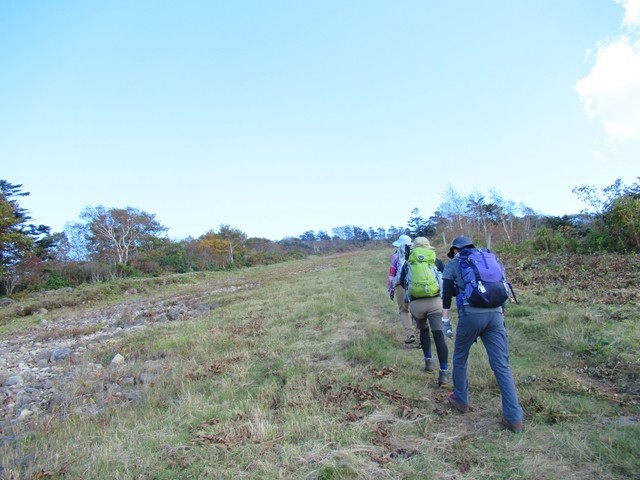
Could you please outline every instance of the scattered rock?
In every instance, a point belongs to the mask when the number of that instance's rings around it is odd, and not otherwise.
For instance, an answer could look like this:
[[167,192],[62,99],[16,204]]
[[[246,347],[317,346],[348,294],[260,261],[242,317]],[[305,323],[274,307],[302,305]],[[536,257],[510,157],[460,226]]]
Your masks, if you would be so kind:
[[42,359],[44,359],[48,362],[51,357],[53,350],[47,349],[43,350],[41,350],[32,354],[33,358],[37,362]]
[[623,416],[619,418],[618,423],[621,427],[625,427],[634,426],[638,425],[639,419],[638,417],[634,416]]
[[55,362],[63,360],[68,359],[71,354],[71,350],[69,348],[63,347],[61,348],[57,348],[53,350],[49,359],[50,362],[55,363]]
[[33,411],[32,411],[28,409],[23,409],[20,414],[18,418],[20,419],[18,420],[23,420],[33,414]]
[[22,379],[20,375],[12,375],[8,377],[3,381],[2,386],[12,386],[20,384],[22,381]]
[[122,364],[125,362],[125,358],[120,354],[118,352],[113,358],[111,362],[111,364],[115,364],[117,365]]

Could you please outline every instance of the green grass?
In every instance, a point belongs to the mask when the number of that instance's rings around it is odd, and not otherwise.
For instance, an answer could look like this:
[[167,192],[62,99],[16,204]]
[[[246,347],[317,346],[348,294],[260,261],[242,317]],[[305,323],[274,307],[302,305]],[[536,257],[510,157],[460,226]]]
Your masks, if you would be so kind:
[[[1,446],[3,473],[7,478],[34,478],[103,479],[424,479],[613,479],[632,478],[640,470],[638,425],[623,426],[619,419],[640,414],[637,396],[614,391],[638,372],[639,315],[632,309],[590,309],[565,303],[561,305],[519,289],[520,304],[507,306],[512,371],[528,416],[525,434],[515,435],[500,428],[500,395],[480,342],[472,348],[469,362],[471,413],[462,416],[446,405],[448,390],[437,388],[435,376],[424,373],[421,351],[404,345],[395,305],[386,294],[388,250],[376,250],[330,257],[320,257],[226,273],[204,274],[139,284],[147,298],[157,300],[196,293],[219,306],[196,319],[158,324],[85,354],[82,360],[106,365],[99,375],[68,386],[64,417],[52,414],[18,432],[21,442]],[[122,287],[105,288],[109,293],[92,294],[104,306],[121,300]],[[17,315],[4,320],[13,331],[31,328],[34,319]],[[151,379],[132,387],[122,383],[122,378],[139,378],[146,373]],[[135,402],[120,401],[128,387],[138,391]],[[107,363],[118,352],[127,362],[118,368]],[[627,369],[605,367],[625,364]]]

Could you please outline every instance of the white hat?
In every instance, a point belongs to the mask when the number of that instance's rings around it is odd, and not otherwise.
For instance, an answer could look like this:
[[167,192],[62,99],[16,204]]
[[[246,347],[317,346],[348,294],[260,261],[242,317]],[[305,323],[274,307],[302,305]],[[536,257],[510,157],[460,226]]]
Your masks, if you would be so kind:
[[400,235],[396,241],[392,243],[392,246],[397,247],[403,246],[405,245],[409,245],[413,244],[411,238],[407,235],[402,234],[404,235]]

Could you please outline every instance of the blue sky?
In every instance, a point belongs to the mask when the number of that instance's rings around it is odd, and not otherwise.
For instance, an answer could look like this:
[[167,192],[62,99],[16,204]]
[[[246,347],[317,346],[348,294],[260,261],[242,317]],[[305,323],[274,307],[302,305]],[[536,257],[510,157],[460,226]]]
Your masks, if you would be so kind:
[[503,198],[552,216],[575,213],[585,207],[571,191],[583,183],[602,188],[621,178],[627,185],[637,181],[640,146],[640,0],[581,0],[339,1],[332,0],[146,1],[0,1],[0,177],[32,193],[20,201],[36,221],[60,231],[87,206],[134,207],[155,214],[173,238],[196,237],[225,223],[254,237],[277,239],[345,225],[386,228],[405,225],[414,207],[427,217],[437,209],[449,187],[464,196],[496,190]]

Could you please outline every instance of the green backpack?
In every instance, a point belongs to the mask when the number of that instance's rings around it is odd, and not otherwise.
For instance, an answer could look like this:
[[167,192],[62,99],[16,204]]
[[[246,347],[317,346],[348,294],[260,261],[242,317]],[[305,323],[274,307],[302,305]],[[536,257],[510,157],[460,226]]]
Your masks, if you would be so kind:
[[429,248],[418,247],[411,250],[410,254],[407,260],[408,266],[407,277],[408,291],[409,299],[432,297],[440,296],[440,283],[439,279],[440,273],[436,267],[436,255],[434,250]]

